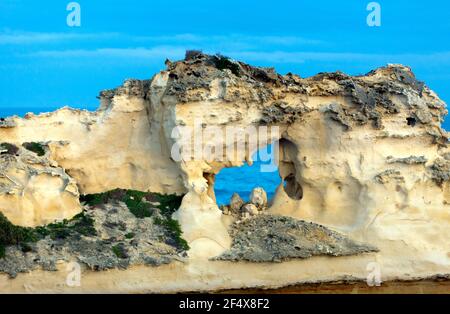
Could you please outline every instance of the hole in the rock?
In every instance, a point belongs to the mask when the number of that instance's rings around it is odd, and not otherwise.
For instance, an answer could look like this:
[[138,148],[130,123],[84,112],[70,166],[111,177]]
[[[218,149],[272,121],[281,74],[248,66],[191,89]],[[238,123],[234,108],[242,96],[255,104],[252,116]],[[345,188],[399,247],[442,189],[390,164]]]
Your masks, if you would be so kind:
[[[265,159],[260,157],[266,152],[271,154],[274,146],[270,145],[261,149],[252,156],[254,162],[252,166],[246,164],[240,167],[223,168],[215,177],[214,189],[216,201],[218,205],[225,205],[229,203],[234,192],[238,193],[244,201],[248,201],[251,191],[256,187],[261,187],[266,191],[269,202],[273,198],[276,188],[280,185],[281,181],[277,168],[270,172],[262,171],[262,166],[270,163],[271,162],[261,161]],[[209,181],[206,175],[205,178]]]
[[[297,200],[301,200],[303,197],[303,189],[301,185],[296,178],[297,168],[295,163],[299,152],[297,146],[292,142],[286,139],[281,139],[279,143],[280,143],[280,154],[279,169],[280,175],[283,179],[283,186],[284,190],[288,196],[292,199]],[[303,162],[306,162],[307,160],[306,156],[303,157]]]
[[303,190],[300,184],[296,181],[295,174],[292,173],[285,177],[283,182],[284,188],[284,190],[289,197],[296,200],[301,200],[303,196]]
[[[208,182],[209,188],[208,193],[218,205],[225,205],[229,203],[233,193],[238,193],[244,201],[248,201],[252,189],[256,187],[262,187],[267,193],[269,204],[273,197],[278,186],[282,185],[285,192],[292,200],[301,200],[303,197],[303,189],[301,184],[297,178],[299,151],[297,147],[293,142],[282,138],[279,142],[279,163],[278,168],[270,172],[261,171],[262,165],[267,163],[261,161],[260,156],[264,156],[263,150],[271,155],[274,146],[271,145],[256,152],[252,158],[255,161],[251,167],[247,164],[241,167],[225,168],[216,176],[206,173],[204,175]],[[300,159],[306,162],[307,158],[305,156]]]
[[411,126],[415,126],[416,124],[416,118],[412,117],[409,117],[405,120],[407,120],[407,125]]
[[216,201],[215,191],[214,190],[215,178],[215,174],[211,173],[204,173],[203,176],[207,181],[208,186],[208,190],[207,192],[209,197],[211,197],[213,201]]

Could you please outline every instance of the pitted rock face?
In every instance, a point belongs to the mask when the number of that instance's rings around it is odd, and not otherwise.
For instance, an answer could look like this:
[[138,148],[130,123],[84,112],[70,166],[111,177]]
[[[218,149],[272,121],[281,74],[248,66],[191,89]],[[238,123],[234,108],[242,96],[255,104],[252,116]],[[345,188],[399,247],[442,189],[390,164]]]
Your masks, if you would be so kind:
[[[348,128],[355,125],[364,125],[370,122],[373,127],[383,129],[383,118],[387,115],[397,114],[406,109],[410,117],[415,117],[421,124],[434,124],[441,121],[446,112],[445,105],[440,99],[421,82],[416,79],[410,68],[400,65],[391,64],[370,72],[364,76],[358,76],[352,77],[341,72],[329,73],[323,73],[304,79],[289,73],[284,76],[278,74],[271,68],[259,68],[221,56],[210,56],[198,52],[191,55],[187,53],[187,59],[168,64],[169,81],[168,86],[169,95],[175,96],[181,103],[209,100],[213,100],[217,96],[225,101],[243,100],[262,105],[266,113],[262,121],[266,123],[292,123],[306,111],[311,110],[303,105],[309,97],[323,97],[338,96],[351,99],[353,106],[347,106],[330,108],[336,121],[341,121],[344,126]],[[211,87],[214,81],[219,81],[222,91],[218,96],[212,93]],[[290,94],[296,95],[298,102],[293,104],[289,101],[285,101]],[[401,103],[407,107],[402,109]]]
[[130,96],[145,98],[149,91],[151,80],[147,80],[127,79],[123,85],[114,89],[100,91],[100,98],[111,99],[115,96],[125,95]]

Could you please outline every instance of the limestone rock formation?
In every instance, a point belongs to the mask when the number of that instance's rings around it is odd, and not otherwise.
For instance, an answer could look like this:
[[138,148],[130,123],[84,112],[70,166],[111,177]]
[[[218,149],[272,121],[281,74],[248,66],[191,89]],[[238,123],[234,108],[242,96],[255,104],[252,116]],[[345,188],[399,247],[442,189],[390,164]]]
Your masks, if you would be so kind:
[[[72,217],[81,211],[78,188],[76,182],[54,161],[49,158],[48,154],[43,151],[41,157],[36,153],[9,143],[1,143],[0,148],[0,211],[4,214],[15,224],[25,226],[32,226],[43,225],[54,221]],[[39,143],[34,145],[39,147]]]
[[[180,208],[172,215],[180,224],[189,247],[190,264],[178,266],[177,276],[187,284],[198,281],[197,289],[207,289],[257,285],[269,286],[305,281],[336,280],[344,275],[364,280],[367,263],[376,260],[383,268],[384,279],[421,278],[450,273],[450,165],[449,134],[440,126],[447,112],[445,103],[405,66],[390,64],[360,76],[350,76],[340,72],[319,74],[304,79],[294,74],[279,75],[274,69],[254,67],[222,56],[188,52],[184,60],[166,63],[167,69],[158,73],[150,80],[128,80],[118,88],[100,93],[100,108],[94,112],[63,108],[52,113],[0,119],[0,141],[20,147],[25,143],[44,143],[48,147],[43,166],[34,166],[4,148],[1,169],[8,175],[1,178],[0,210],[18,224],[33,225],[52,219],[60,219],[79,211],[80,207],[55,207],[56,203],[65,204],[76,195],[104,192],[118,188],[184,195]],[[248,138],[254,128],[267,131],[262,146],[272,143],[280,148],[276,164],[282,181],[267,212],[319,224],[336,231],[353,240],[377,247],[380,252],[338,257],[314,257],[274,266],[269,275],[264,267],[235,263],[231,266],[207,259],[221,254],[230,248],[232,240],[228,232],[231,216],[222,214],[215,201],[214,190],[215,175],[225,168],[252,164],[252,155],[257,149]],[[216,157],[180,158],[174,152],[189,151],[197,145],[202,152],[211,152],[214,145]],[[233,136],[225,136],[229,127],[240,128]],[[14,183],[8,178],[17,172],[22,181]],[[194,138],[198,130],[203,130],[201,145]],[[39,205],[45,199],[53,199],[51,207]],[[30,173],[38,173],[39,180],[29,182]],[[226,154],[229,147],[238,147],[236,154]],[[38,186],[52,192],[50,198]],[[194,130],[191,136],[186,136],[186,129]],[[172,274],[172,270],[158,274]],[[146,270],[150,275],[157,270]],[[211,284],[211,277],[218,279]]]

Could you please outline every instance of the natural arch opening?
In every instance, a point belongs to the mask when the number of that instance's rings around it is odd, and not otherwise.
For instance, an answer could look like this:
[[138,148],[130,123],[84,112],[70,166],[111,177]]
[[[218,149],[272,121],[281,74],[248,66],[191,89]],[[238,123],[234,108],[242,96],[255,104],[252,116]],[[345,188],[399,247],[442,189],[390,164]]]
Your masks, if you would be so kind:
[[229,204],[231,198],[234,193],[238,193],[241,198],[247,202],[252,191],[256,187],[261,187],[266,191],[269,202],[274,197],[276,189],[281,183],[281,179],[278,172],[278,167],[276,167],[271,171],[266,171],[263,166],[269,164],[262,156],[273,153],[274,146],[271,144],[254,153],[252,157],[253,163],[251,166],[247,164],[240,167],[223,168],[211,181],[211,174],[206,174],[205,177],[208,181],[214,184],[213,194],[215,194],[215,200],[219,206]]

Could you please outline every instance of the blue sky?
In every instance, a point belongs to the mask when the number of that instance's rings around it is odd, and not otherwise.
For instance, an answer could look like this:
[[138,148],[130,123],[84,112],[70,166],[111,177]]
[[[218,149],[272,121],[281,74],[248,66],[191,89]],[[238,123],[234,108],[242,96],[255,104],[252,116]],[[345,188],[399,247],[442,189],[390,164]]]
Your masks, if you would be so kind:
[[[425,81],[445,102],[450,102],[450,1],[427,1],[381,0],[381,27],[368,27],[366,23],[368,1],[281,0],[275,1],[256,0],[198,1],[150,1],[78,0],[81,7],[81,27],[70,28],[66,23],[68,1],[61,0],[49,1],[0,0],[0,114],[29,109],[36,111],[50,110],[66,105],[78,108],[96,109],[98,102],[96,98],[100,90],[119,86],[125,78],[147,79],[164,67],[164,58],[181,59],[186,49],[199,49],[211,53],[219,52],[255,65],[275,67],[280,73],[293,72],[305,77],[319,72],[340,70],[352,74],[361,74],[388,63],[401,63],[411,66],[419,79]],[[450,130],[450,118],[445,126]]]

